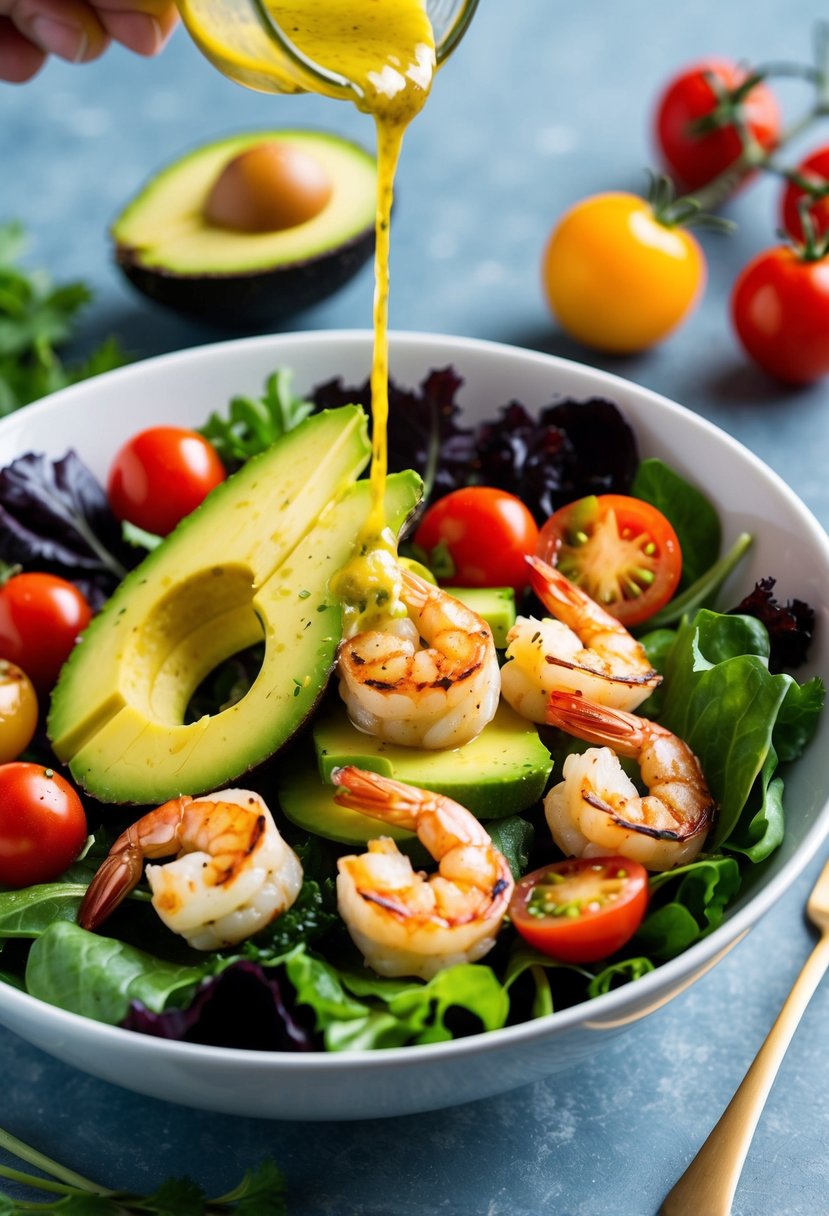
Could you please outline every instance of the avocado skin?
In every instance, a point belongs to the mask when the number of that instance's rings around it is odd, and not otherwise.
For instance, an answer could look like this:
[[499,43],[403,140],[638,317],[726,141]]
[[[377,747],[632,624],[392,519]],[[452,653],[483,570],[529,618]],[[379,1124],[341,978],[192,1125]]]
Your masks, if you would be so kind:
[[[248,332],[274,326],[315,305],[345,285],[372,257],[375,245],[376,159],[364,147],[329,131],[308,129],[245,131],[197,147],[158,170],[124,206],[111,226],[115,262],[130,284],[155,303],[225,329]],[[329,173],[333,186],[331,198],[319,214],[306,222],[274,233],[247,233],[216,227],[203,216],[211,188],[229,161],[260,143],[283,143],[317,158]]]
[[160,305],[224,329],[248,332],[283,322],[319,303],[342,288],[372,257],[375,245],[375,233],[372,227],[343,244],[314,258],[273,268],[228,274],[206,272],[202,275],[186,275],[142,265],[133,249],[117,244],[115,251],[116,263],[129,282],[146,297]]

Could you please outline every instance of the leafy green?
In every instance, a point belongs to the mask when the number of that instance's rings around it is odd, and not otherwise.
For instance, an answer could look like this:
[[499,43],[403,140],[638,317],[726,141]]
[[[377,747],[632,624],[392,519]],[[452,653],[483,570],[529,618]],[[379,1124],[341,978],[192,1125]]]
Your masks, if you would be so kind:
[[73,383],[122,365],[127,359],[114,337],[107,340],[84,361],[67,364],[62,361],[58,350],[73,336],[78,313],[90,302],[91,293],[83,283],[75,282],[54,286],[43,272],[27,272],[17,266],[25,246],[24,231],[21,223],[0,224],[0,416],[6,415],[30,402]]
[[667,626],[676,625],[683,617],[691,615],[701,607],[711,606],[718,591],[728,576],[737,565],[753,542],[752,535],[742,532],[737,538],[729,551],[721,557],[680,594],[676,596],[648,620],[647,625],[648,630],[657,630]]
[[515,815],[487,822],[487,830],[494,845],[506,858],[513,876],[517,879],[526,872],[535,837],[535,830],[533,825],[519,816]]
[[330,1051],[381,1048],[447,1040],[453,1037],[449,1019],[458,1015],[474,1021],[476,1031],[496,1029],[505,1024],[508,1008],[508,996],[490,967],[480,964],[460,964],[447,968],[428,981],[388,979],[371,974],[342,971],[308,954],[300,945],[283,960],[290,981],[296,991],[298,1003],[310,1006],[315,1013],[317,1030],[323,1033],[326,1048]]
[[0,1147],[13,1154],[19,1161],[33,1165],[43,1173],[34,1175],[9,1166],[0,1166],[0,1176],[37,1190],[59,1195],[59,1199],[44,1203],[18,1201],[0,1193],[0,1216],[11,1216],[30,1211],[56,1212],[77,1216],[216,1216],[235,1213],[239,1216],[258,1216],[265,1211],[271,1216],[285,1216],[286,1210],[283,1176],[273,1161],[267,1157],[256,1169],[247,1171],[239,1184],[227,1193],[216,1198],[208,1198],[202,1187],[187,1177],[166,1179],[151,1195],[109,1190],[67,1168],[0,1128]]
[[26,988],[30,994],[46,1002],[104,1023],[117,1024],[124,1020],[132,1001],[138,1001],[153,1012],[161,1012],[169,1002],[185,1003],[201,980],[213,972],[216,964],[210,958],[198,966],[168,963],[120,941],[89,932],[70,922],[59,920],[50,925],[32,944],[26,968]]
[[55,921],[75,921],[77,912],[86,889],[86,884],[61,882],[53,882],[16,890],[0,890],[0,938],[37,938]]
[[639,979],[655,969],[654,963],[650,959],[643,957],[635,957],[615,962],[605,967],[589,982],[587,994],[590,999],[603,995],[616,988]]
[[673,469],[657,458],[641,460],[633,481],[631,494],[653,505],[668,519],[677,534],[682,554],[682,589],[696,581],[718,559],[721,543],[721,526],[719,516],[714,506],[700,490],[686,481]]
[[263,396],[259,398],[236,396],[229,402],[227,418],[213,411],[200,432],[213,446],[227,468],[234,469],[255,455],[269,448],[275,441],[298,425],[315,410],[313,403],[296,397],[291,390],[292,370],[279,369],[268,378]]
[[722,924],[725,908],[735,898],[740,886],[740,870],[736,859],[720,856],[705,856],[676,869],[652,876],[650,880],[651,909],[634,936],[633,943],[642,954],[663,960],[672,958]]
[[699,758],[720,813],[708,847],[718,849],[734,833],[760,774],[768,785],[775,765],[768,767],[778,717],[789,700],[782,718],[780,737],[788,760],[795,757],[812,736],[822,701],[822,684],[812,681],[800,688],[792,676],[768,672],[768,636],[763,625],[752,617],[720,614],[703,609],[681,626],[667,663],[665,701],[660,721],[683,740]]

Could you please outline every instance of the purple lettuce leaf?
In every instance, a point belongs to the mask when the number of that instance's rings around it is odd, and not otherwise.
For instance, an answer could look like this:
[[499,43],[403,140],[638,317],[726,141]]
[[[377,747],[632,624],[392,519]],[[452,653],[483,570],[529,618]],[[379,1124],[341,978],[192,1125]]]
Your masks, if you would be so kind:
[[772,594],[776,579],[769,577],[758,580],[753,589],[735,608],[731,609],[730,613],[752,616],[761,621],[768,631],[770,648],[769,659],[769,671],[774,674],[795,669],[806,661],[815,626],[815,611],[807,602],[795,598],[782,606]]
[[78,584],[95,608],[107,597],[140,555],[123,543],[120,523],[110,509],[105,492],[92,473],[73,450],[54,462],[41,453],[26,453],[0,471],[0,561],[56,574]]
[[171,1009],[155,1014],[135,1000],[121,1026],[127,1029],[157,1037],[207,1045],[267,1051],[311,1051],[317,1049],[312,1032],[297,1016],[286,1001],[276,973],[252,962],[239,961],[201,984],[187,1009]]

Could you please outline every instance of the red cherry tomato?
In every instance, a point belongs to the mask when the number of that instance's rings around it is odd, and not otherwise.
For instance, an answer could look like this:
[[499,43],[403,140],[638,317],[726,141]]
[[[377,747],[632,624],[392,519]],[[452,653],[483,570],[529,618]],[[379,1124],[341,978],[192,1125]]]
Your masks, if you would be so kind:
[[145,430],[132,437],[120,448],[110,467],[107,489],[110,505],[117,516],[155,535],[165,536],[187,515],[198,506],[212,489],[226,478],[226,470],[212,445],[197,432],[182,427],[156,426]]
[[50,881],[62,874],[80,854],[87,837],[86,819],[80,799],[71,785],[54,771],[39,764],[16,762],[0,766],[0,883],[17,888]]
[[514,495],[496,488],[473,486],[453,491],[433,504],[426,512],[415,534],[414,543],[431,555],[440,544],[447,548],[455,573],[439,580],[449,586],[470,587],[512,586],[519,594],[529,583],[525,555],[535,553],[538,536],[538,528],[532,515],[524,503]]
[[781,380],[793,383],[809,383],[829,373],[829,255],[816,260],[807,260],[791,247],[781,246],[761,252],[743,271],[734,285],[731,301],[732,319],[737,333],[747,353],[765,370]]
[[[786,233],[796,242],[803,242],[804,235],[800,209],[801,200],[807,198],[807,191],[790,181],[784,190],[781,202],[781,222]],[[820,148],[804,159],[797,167],[796,171],[799,176],[810,181],[817,187],[829,188],[829,144]],[[807,207],[814,226],[814,235],[818,238],[825,236],[829,230],[829,192],[812,203]]]
[[0,658],[13,662],[23,670],[40,693],[49,692],[79,635],[91,620],[91,609],[82,592],[73,584],[55,575],[36,572],[26,572],[11,576],[0,588]]
[[[746,71],[727,59],[711,58],[690,66],[671,78],[658,101],[655,114],[655,137],[666,167],[681,188],[687,192],[698,190],[723,172],[738,159],[742,151],[742,143],[733,122],[724,114],[724,123],[704,132],[694,131],[695,124],[713,114],[718,104],[717,88],[712,87],[712,77],[723,93],[732,92],[746,81]],[[738,104],[740,113],[748,131],[761,148],[769,150],[775,146],[780,135],[781,117],[777,100],[769,87],[760,81]]]
[[510,920],[520,935],[539,951],[566,962],[581,963],[593,962],[613,954],[630,940],[644,917],[648,900],[648,874],[641,864],[623,857],[575,858],[551,864],[526,875],[516,885],[509,908]]
[[639,499],[624,495],[607,494],[583,498],[556,511],[541,528],[537,554],[557,568],[626,626],[636,625],[648,619],[672,598],[681,577],[682,561],[680,544],[672,525],[658,509]]

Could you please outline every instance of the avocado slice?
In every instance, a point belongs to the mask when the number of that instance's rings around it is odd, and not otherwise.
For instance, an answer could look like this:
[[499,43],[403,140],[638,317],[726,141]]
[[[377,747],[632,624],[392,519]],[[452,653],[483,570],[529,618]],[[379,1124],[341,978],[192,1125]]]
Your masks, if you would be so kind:
[[447,589],[452,596],[460,600],[485,620],[491,628],[496,649],[505,649],[507,645],[507,633],[515,623],[516,617],[515,593],[513,587],[495,587],[477,588],[452,587]]
[[[445,794],[466,807],[482,819],[493,819],[516,814],[536,802],[543,795],[552,767],[552,760],[534,725],[523,718],[502,701],[494,717],[477,738],[459,748],[443,751],[395,746],[358,731],[342,711],[319,720],[312,729],[321,780],[328,783],[334,768],[352,764],[410,784]],[[366,840],[378,834],[370,819],[366,819]],[[327,831],[315,829],[322,836],[341,827],[326,820]],[[289,818],[294,818],[289,805],[284,808]]]
[[[376,159],[360,146],[331,133],[294,129],[243,133],[199,147],[155,175],[118,215],[111,228],[117,264],[135,287],[159,303],[219,325],[249,330],[277,323],[322,300],[345,284],[373,254],[376,195]],[[287,149],[296,148],[316,159],[329,176],[332,188],[327,203],[313,218],[290,227],[268,232],[236,231],[209,221],[205,213],[211,191],[227,166],[242,153],[270,141]]]
[[[365,416],[359,407],[349,406],[313,415],[215,489],[125,580],[89,627],[64,668],[53,695],[47,726],[53,749],[82,787],[104,802],[148,803],[222,787],[275,752],[293,735],[317,703],[332,670],[341,630],[341,605],[328,591],[328,580],[349,558],[356,536],[369,511],[369,483],[355,480],[370,456]],[[189,724],[183,721],[192,692],[219,663],[256,642],[264,643],[264,662],[250,690],[234,705]],[[422,483],[409,471],[388,479],[387,506],[389,525],[398,530],[419,500]]]

